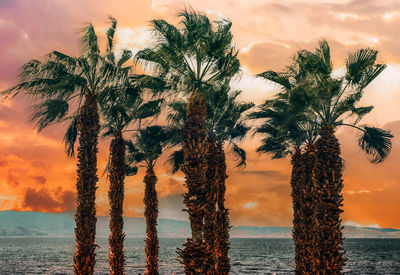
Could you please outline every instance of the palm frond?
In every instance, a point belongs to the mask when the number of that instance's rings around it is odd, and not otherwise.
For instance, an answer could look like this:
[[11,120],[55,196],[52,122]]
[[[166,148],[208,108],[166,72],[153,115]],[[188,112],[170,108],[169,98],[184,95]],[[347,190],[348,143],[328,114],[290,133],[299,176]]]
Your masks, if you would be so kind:
[[156,125],[154,126],[150,126],[143,129],[140,129],[138,133],[134,135],[132,140],[126,142],[127,148],[127,165],[136,165],[140,163],[144,163],[146,165],[153,165],[162,153],[163,148],[166,142],[169,138],[169,132],[165,128],[161,126]]
[[368,48],[364,49],[360,49],[354,52],[349,54],[348,58],[346,60],[346,73],[345,77],[347,81],[353,85],[359,85],[362,80],[366,70],[370,69],[374,65],[377,58],[378,51],[371,49]]
[[92,60],[90,61],[97,61],[98,57],[99,57],[100,51],[98,44],[98,39],[93,25],[92,24],[88,24],[87,26],[81,29],[82,36],[81,39],[81,45],[82,53],[87,56]]
[[110,16],[109,15],[109,19],[110,25],[106,32],[107,38],[107,51],[108,53],[112,53],[113,51],[114,41],[114,37],[117,25],[117,20],[114,18]]
[[265,72],[258,74],[257,77],[260,77],[275,83],[281,86],[286,90],[288,90],[292,88],[290,81],[285,73],[278,73],[274,71],[265,71]]
[[236,161],[237,161],[237,167],[245,167],[246,165],[246,151],[238,146],[236,143],[233,143],[232,146],[232,152]]
[[358,141],[359,146],[368,154],[372,156],[371,162],[375,163],[379,163],[386,159],[390,153],[392,146],[391,140],[393,136],[391,132],[383,129],[372,127],[364,126],[363,128],[364,130],[360,137]]
[[118,65],[118,67],[122,67],[125,63],[126,62],[130,59],[132,58],[132,52],[130,50],[124,49],[123,49],[121,58],[118,61],[117,67]]
[[33,112],[31,117],[32,121],[36,121],[35,127],[38,128],[39,132],[48,126],[59,122],[68,114],[69,106],[68,102],[58,99],[49,99],[45,101],[38,104],[33,107]]
[[183,149],[175,151],[168,157],[167,162],[171,169],[171,173],[174,174],[180,170],[180,168],[183,164],[184,159],[183,158]]
[[330,75],[332,71],[332,67],[333,67],[331,59],[330,48],[328,43],[326,40],[322,40],[318,42],[319,46],[316,50],[316,53],[320,56],[321,60],[321,69],[324,73],[326,75]]
[[355,123],[358,123],[362,118],[373,110],[374,106],[367,106],[365,107],[359,107],[352,109],[351,113],[357,116]]
[[158,95],[165,91],[169,89],[166,82],[161,78],[153,76],[147,75],[141,74],[143,75],[136,75],[136,74],[131,76],[131,79],[134,85],[138,88],[144,90],[151,90],[153,95]]
[[131,176],[136,175],[138,171],[138,167],[135,165],[128,165],[126,164],[125,168],[125,172],[126,176]]
[[137,111],[135,117],[139,119],[142,119],[154,116],[156,116],[160,113],[162,105],[164,102],[164,100],[162,99],[159,99],[155,100],[149,101],[141,105]]
[[360,89],[363,89],[369,85],[374,79],[380,75],[387,66],[388,65],[382,64],[376,64],[374,65],[369,67],[365,70],[363,75],[360,81],[359,80],[359,85]]
[[78,117],[76,116],[73,118],[72,118],[71,122],[68,127],[64,137],[64,141],[65,147],[66,152],[69,157],[73,157],[75,155],[75,151],[74,149],[78,134],[77,123]]
[[256,151],[259,152],[264,153],[271,154],[273,159],[278,159],[285,158],[291,151],[291,149],[283,138],[279,138],[271,136],[268,136],[262,140],[261,144],[257,149]]

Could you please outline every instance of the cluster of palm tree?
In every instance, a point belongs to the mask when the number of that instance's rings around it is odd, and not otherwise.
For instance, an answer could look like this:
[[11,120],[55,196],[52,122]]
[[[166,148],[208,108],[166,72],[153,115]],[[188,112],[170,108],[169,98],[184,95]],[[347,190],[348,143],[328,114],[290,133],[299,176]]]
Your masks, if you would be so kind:
[[360,120],[373,109],[373,106],[356,106],[362,97],[365,88],[385,69],[386,65],[377,63],[377,51],[370,49],[362,49],[350,54],[346,61],[346,69],[343,76],[333,77],[329,44],[322,40],[314,52],[303,50],[297,52],[292,62],[284,72],[267,71],[257,75],[279,85],[283,89],[273,98],[268,100],[249,116],[254,119],[263,119],[261,126],[257,127],[256,132],[264,136],[258,151],[272,154],[273,158],[282,158],[291,153],[292,174],[291,181],[294,216],[293,223],[293,237],[295,244],[296,274],[339,274],[346,260],[342,247],[343,241],[341,220],[340,216],[343,199],[342,191],[343,187],[342,173],[343,167],[339,142],[334,133],[341,126],[351,127],[360,132],[358,143],[361,148],[372,157],[370,162],[377,163],[381,162],[390,154],[392,136],[389,131],[360,124]]
[[[244,113],[248,110],[253,107],[253,103],[238,102],[237,98],[241,92],[231,90],[227,84],[204,91],[203,95],[206,103],[206,111],[204,128],[207,134],[207,148],[206,163],[207,167],[204,190],[205,194],[203,226],[203,242],[206,247],[206,262],[202,262],[202,272],[210,274],[228,274],[230,269],[228,253],[229,247],[229,223],[228,210],[225,206],[225,192],[226,190],[225,181],[227,177],[224,147],[228,147],[237,159],[239,168],[246,165],[246,154],[244,150],[238,146],[238,142],[244,139],[250,128],[246,124],[244,120]],[[185,127],[184,123],[188,114],[187,105],[183,100],[178,100],[170,104],[171,111],[168,116],[169,125],[173,135],[170,140],[170,144],[177,149],[170,155],[169,160],[174,174],[185,164],[184,153],[182,146],[182,128]],[[194,256],[185,254],[185,251],[180,251],[180,255],[182,259],[190,259]]]
[[[240,91],[231,90],[230,82],[239,73],[240,65],[232,40],[231,21],[225,20],[212,22],[206,15],[187,9],[179,15],[181,21],[175,26],[163,20],[152,20],[154,43],[134,55],[128,50],[116,53],[114,49],[117,21],[110,17],[110,25],[106,32],[107,44],[105,51],[101,52],[94,27],[90,24],[82,29],[81,55],[74,57],[55,51],[42,60],[31,60],[21,68],[20,83],[2,94],[11,97],[21,92],[30,95],[35,102],[32,118],[39,131],[51,125],[62,123],[68,124],[64,140],[67,154],[74,157],[77,140],[77,199],[74,265],[74,274],[93,274],[95,263],[95,250],[96,218],[95,197],[97,186],[97,146],[100,135],[111,138],[108,164],[105,170],[109,180],[110,228],[108,260],[111,274],[124,274],[124,254],[123,209],[125,177],[135,175],[140,167],[146,168],[144,197],[146,226],[146,274],[158,274],[159,241],[157,234],[158,202],[156,189],[157,177],[155,170],[157,161],[164,151],[170,151],[169,161],[172,174],[179,171],[185,175],[187,191],[184,197],[192,234],[177,252],[186,274],[229,274],[229,215],[225,202],[227,167],[225,151],[229,149],[236,158],[238,167],[246,166],[246,153],[239,145],[251,129],[248,122],[257,118],[259,122],[254,131],[264,136],[258,151],[272,154],[274,159],[292,155],[292,171],[291,182],[294,214],[293,233],[297,274],[338,274],[344,263],[340,215],[342,203],[342,177],[343,163],[335,130],[341,126],[350,126],[360,131],[359,145],[376,163],[384,160],[390,152],[392,136],[389,131],[359,124],[362,117],[371,111],[373,107],[356,107],[365,89],[384,69],[385,65],[376,63],[377,52],[370,49],[362,49],[350,55],[346,62],[346,74],[341,77],[333,77],[328,43],[322,41],[314,52],[302,50],[294,55],[293,63],[283,72],[267,71],[258,75],[281,86],[281,91],[249,114],[254,104],[239,101]],[[165,108],[167,112],[167,125],[161,126],[152,124]],[[139,63],[148,74],[134,74],[134,67]],[[127,138],[129,131],[134,133]]]

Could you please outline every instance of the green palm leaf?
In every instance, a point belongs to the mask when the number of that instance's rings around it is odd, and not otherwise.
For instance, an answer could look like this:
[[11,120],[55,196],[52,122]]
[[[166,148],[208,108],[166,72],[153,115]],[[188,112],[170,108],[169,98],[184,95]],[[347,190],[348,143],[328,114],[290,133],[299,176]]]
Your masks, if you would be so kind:
[[392,140],[393,136],[389,131],[378,128],[364,126],[363,128],[364,130],[360,137],[358,141],[360,147],[368,154],[372,156],[371,162],[376,163],[381,162],[386,159],[390,152],[392,147],[391,138]]

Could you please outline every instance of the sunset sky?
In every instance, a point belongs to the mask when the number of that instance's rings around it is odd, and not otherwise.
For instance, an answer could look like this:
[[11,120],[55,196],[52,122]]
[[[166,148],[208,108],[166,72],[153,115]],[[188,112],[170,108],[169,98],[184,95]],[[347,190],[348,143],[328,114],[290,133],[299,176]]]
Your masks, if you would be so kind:
[[[278,91],[278,87],[261,79],[256,79],[254,75],[268,69],[279,70],[290,63],[291,56],[299,49],[313,49],[319,39],[324,38],[330,43],[335,70],[340,73],[348,52],[363,47],[370,47],[379,50],[379,61],[388,64],[387,68],[367,89],[361,104],[375,106],[374,110],[363,119],[363,123],[391,130],[394,136],[392,153],[383,164],[371,164],[356,143],[357,133],[350,129],[341,129],[338,133],[345,162],[344,179],[344,223],[353,225],[400,228],[399,202],[400,192],[400,0],[357,0],[353,1],[335,0],[284,1],[264,0],[241,1],[237,0],[159,1],[137,0],[124,1],[96,0],[87,1],[67,0],[0,0],[0,91],[17,84],[18,68],[30,59],[42,57],[54,49],[70,55],[79,55],[79,30],[87,22],[92,22],[100,36],[107,26],[107,18],[110,14],[118,20],[117,49],[130,48],[135,52],[151,43],[150,20],[162,18],[174,23],[178,21],[176,16],[186,5],[205,13],[215,20],[227,16],[233,23],[234,42],[240,50],[239,56],[242,66],[241,76],[232,83],[233,88],[243,90],[242,99],[254,101],[257,105]],[[29,98],[19,96],[10,101],[0,103],[0,210],[25,210],[55,212],[74,210],[76,169],[75,160],[66,158],[62,141],[65,125],[55,126],[37,134],[29,120],[30,110]],[[235,168],[232,156],[228,155],[227,201],[233,225],[272,226],[290,226],[292,218],[292,211],[289,182],[290,166],[289,160],[271,160],[269,156],[255,153],[259,139],[250,137],[242,144],[248,154],[247,168],[241,169]],[[181,194],[185,192],[183,174],[170,175],[164,163],[166,155],[158,162],[157,171],[159,179],[157,189],[160,199],[160,218],[185,219]],[[137,175],[126,179],[125,216],[143,217],[143,170]],[[107,193],[109,185],[104,175],[100,180],[97,195],[98,215],[108,215]],[[109,140],[101,140],[100,144],[99,171],[100,177],[107,162]]]

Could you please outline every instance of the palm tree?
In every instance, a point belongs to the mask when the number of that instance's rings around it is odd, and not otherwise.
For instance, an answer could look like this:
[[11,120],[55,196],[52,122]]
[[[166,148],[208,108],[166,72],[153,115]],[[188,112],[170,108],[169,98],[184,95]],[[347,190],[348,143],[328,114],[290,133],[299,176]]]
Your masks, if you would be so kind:
[[292,169],[290,183],[292,190],[291,194],[293,207],[293,238],[295,246],[295,252],[296,274],[310,274],[313,269],[313,258],[311,253],[314,237],[312,233],[312,218],[313,214],[312,195],[312,171],[315,161],[315,155],[314,144],[317,137],[317,132],[313,129],[313,125],[304,114],[304,109],[307,105],[303,98],[298,96],[303,93],[304,89],[308,89],[308,82],[300,79],[296,79],[289,74],[285,73],[269,72],[264,72],[261,76],[274,82],[280,84],[276,80],[276,76],[280,75],[282,80],[284,77],[288,86],[282,88],[284,90],[257,108],[258,110],[250,114],[250,118],[263,120],[262,124],[256,127],[255,132],[263,136],[261,144],[256,151],[271,154],[273,159],[279,159],[291,154],[291,161]]
[[206,155],[207,155],[205,126],[206,106],[203,93],[212,83],[229,81],[238,71],[240,66],[236,51],[232,45],[231,22],[227,20],[218,21],[213,24],[205,15],[191,11],[186,10],[179,15],[182,19],[178,28],[163,20],[152,20],[152,25],[156,39],[154,45],[138,52],[135,58],[147,68],[151,69],[154,76],[165,80],[170,92],[176,94],[183,94],[187,96],[187,112],[182,135],[182,143],[184,162],[182,170],[185,175],[188,191],[184,196],[184,202],[188,210],[192,236],[184,244],[185,248],[178,251],[186,273],[206,273],[204,269],[206,265],[205,246],[203,239],[204,213],[206,202],[205,192],[207,164]]
[[[123,248],[124,237],[123,228],[123,216],[124,182],[125,174],[133,175],[135,171],[130,169],[126,169],[125,162],[125,141],[122,134],[127,131],[137,131],[141,127],[142,120],[160,114],[162,99],[146,101],[144,99],[146,96],[142,84],[135,80],[126,79],[126,82],[116,87],[113,92],[109,92],[100,98],[100,108],[103,120],[104,137],[112,136],[109,152],[110,152],[108,169],[108,176],[110,180],[109,196],[110,208],[110,216],[109,261],[111,274],[124,274],[124,266],[125,258]],[[113,62],[113,65],[120,66],[120,64]]]
[[145,203],[146,234],[146,274],[153,275],[159,274],[158,269],[158,261],[159,243],[157,233],[158,203],[156,188],[157,178],[154,170],[157,160],[162,153],[162,151],[164,144],[169,138],[169,132],[161,126],[149,126],[148,128],[142,129],[133,137],[133,141],[127,141],[127,164],[131,169],[136,170],[140,167],[146,167],[146,174],[144,178],[145,188],[144,205]]
[[[237,98],[240,94],[240,91],[230,91],[229,85],[223,85],[209,90],[204,95],[205,101],[207,105],[207,112],[205,124],[208,139],[207,140],[208,153],[207,158],[207,171],[206,175],[207,181],[206,189],[207,203],[205,207],[204,232],[204,238],[207,246],[209,270],[210,274],[228,274],[230,270],[230,266],[228,253],[229,249],[229,228],[230,230],[228,211],[225,207],[225,181],[227,177],[224,147],[228,145],[232,153],[237,157],[239,167],[245,166],[246,154],[244,150],[238,146],[237,142],[241,141],[246,135],[250,128],[245,123],[243,117],[243,113],[253,107],[253,103],[246,103],[238,102]],[[171,111],[168,117],[170,123],[170,127],[176,131],[174,137],[171,142],[173,146],[180,143],[180,136],[179,134],[182,130],[182,123],[186,118],[186,103],[180,99],[170,104]],[[173,167],[173,172],[178,171],[183,162],[183,154],[182,149],[172,153],[169,160]]]
[[[267,71],[256,75],[276,84],[281,88],[281,92],[272,99],[259,106],[259,110],[249,116],[253,119],[264,119],[263,124],[257,127],[255,132],[264,136],[262,144],[256,151],[271,154],[273,159],[285,158],[290,153],[292,169],[290,184],[292,189],[293,219],[293,238],[295,246],[295,252],[296,274],[307,274],[313,271],[314,260],[311,253],[314,241],[314,236],[311,232],[313,227],[312,218],[313,209],[312,198],[312,169],[315,163],[315,143],[318,133],[314,128],[313,118],[304,114],[309,103],[309,91],[312,90],[313,82],[309,80],[308,75],[318,69],[312,66],[306,67],[298,63],[299,59],[295,55],[293,63],[288,66],[284,72]],[[322,65],[319,69],[326,70]]]
[[93,26],[89,24],[81,30],[82,37],[81,42],[81,55],[77,57],[72,57],[56,51],[51,52],[43,62],[35,59],[28,62],[22,67],[20,75],[20,83],[6,92],[12,96],[22,92],[33,96],[38,102],[34,107],[33,119],[39,132],[48,126],[68,120],[70,123],[65,136],[66,149],[69,156],[74,156],[74,142],[79,138],[77,173],[77,208],[75,217],[76,225],[75,231],[76,243],[76,250],[74,256],[74,274],[93,274],[95,262],[95,248],[96,216],[95,201],[96,185],[98,180],[97,173],[97,146],[100,127],[98,104],[98,98],[114,89],[116,76],[120,74],[124,77],[125,70],[116,70],[107,60],[112,47],[112,39],[115,27],[115,20],[111,18],[111,25],[107,32],[107,49],[105,55],[101,54],[98,43],[98,39]]
[[115,81],[115,87],[107,93],[101,94],[99,99],[100,107],[100,113],[104,121],[104,126],[106,129],[104,136],[112,135],[113,138],[110,144],[110,153],[108,169],[110,182],[109,194],[110,213],[109,257],[108,255],[110,274],[124,274],[124,265],[125,261],[124,250],[123,216],[124,185],[125,171],[125,143],[121,132],[128,126],[131,121],[131,116],[128,115],[126,110],[137,99],[139,94],[137,90],[132,88],[129,82],[129,75],[131,70],[131,66],[123,67],[128,60],[132,57],[132,53],[127,50],[124,51],[120,60],[116,60],[113,50],[114,44],[114,36],[117,24],[116,20],[111,18],[112,25],[108,30],[108,45],[106,59],[108,66],[112,66],[115,71],[124,71],[122,79],[118,73],[116,79],[109,79]]
[[315,272],[319,272],[331,274],[339,274],[346,260],[342,248],[343,239],[340,215],[343,199],[342,191],[343,185],[342,175],[343,163],[340,150],[340,145],[335,135],[335,131],[341,126],[348,126],[360,131],[359,146],[368,154],[372,156],[372,163],[378,163],[384,160],[391,151],[391,136],[390,131],[358,124],[360,120],[373,109],[373,106],[361,107],[356,107],[362,97],[365,88],[385,69],[386,65],[376,63],[378,51],[370,49],[362,49],[350,54],[346,61],[346,71],[344,76],[336,78],[332,76],[332,68],[329,45],[326,41],[321,41],[315,52],[300,51],[297,56],[297,62],[305,72],[310,67],[316,68],[310,75],[315,84],[310,101],[310,107],[308,111],[315,118],[314,122],[319,133],[319,138],[315,143],[316,161],[313,169],[314,219],[315,224],[314,231],[316,238],[316,244],[314,251],[314,256],[317,264]]

